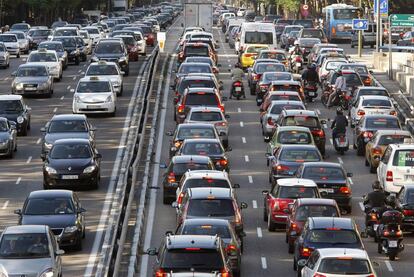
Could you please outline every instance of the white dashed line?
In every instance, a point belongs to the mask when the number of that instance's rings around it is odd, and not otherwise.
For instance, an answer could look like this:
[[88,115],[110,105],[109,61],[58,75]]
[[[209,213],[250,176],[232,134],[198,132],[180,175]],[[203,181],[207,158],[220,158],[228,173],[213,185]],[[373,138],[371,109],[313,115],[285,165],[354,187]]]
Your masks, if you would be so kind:
[[263,237],[262,233],[262,229],[259,227],[257,227],[257,235],[260,239],[261,238]]
[[343,161],[341,157],[336,158],[338,159],[339,163],[343,165]]
[[29,156],[26,162],[26,164],[29,164],[32,160],[32,156]]
[[252,176],[249,175],[248,177],[249,183],[253,183],[253,179]]
[[67,89],[68,91],[71,87],[69,84],[67,87]]
[[333,145],[333,140],[331,139],[329,139],[330,143]]
[[18,185],[21,181],[21,177],[18,177],[18,178],[15,184]]
[[69,92],[74,93],[75,90],[73,88],[69,90],[71,91]]
[[59,99],[61,100],[64,100],[65,96],[63,96]]
[[362,202],[359,202],[359,205],[362,211],[364,212],[365,210],[365,208]]
[[394,271],[390,262],[391,261],[386,260],[385,263],[386,266],[389,271],[392,272]]
[[267,262],[265,257],[261,257],[262,270],[263,269],[267,269]]
[[240,123],[241,128],[242,127],[244,127],[244,124],[242,120]]
[[327,124],[323,124],[323,128],[326,129],[328,128]]
[[256,200],[252,200],[252,205],[254,209],[257,209],[258,205],[257,207],[257,201]]
[[352,179],[349,177],[348,178],[348,179],[351,185],[353,185],[354,184]]
[[244,137],[242,137],[242,142],[245,143],[246,143],[246,138]]
[[247,155],[245,155],[245,162],[249,162],[249,156]]
[[78,72],[81,73],[82,69],[79,69]]
[[319,109],[316,109],[317,114],[320,115],[321,113]]
[[230,67],[232,67],[232,65],[227,65]]
[[37,142],[36,140],[36,144],[40,144],[41,140],[41,138],[38,138]]
[[7,208],[9,203],[9,200],[8,200],[3,204],[2,208],[3,210]]
[[56,106],[53,111],[53,113],[56,113],[58,109]]
[[241,113],[241,108],[239,108],[237,109],[238,113]]

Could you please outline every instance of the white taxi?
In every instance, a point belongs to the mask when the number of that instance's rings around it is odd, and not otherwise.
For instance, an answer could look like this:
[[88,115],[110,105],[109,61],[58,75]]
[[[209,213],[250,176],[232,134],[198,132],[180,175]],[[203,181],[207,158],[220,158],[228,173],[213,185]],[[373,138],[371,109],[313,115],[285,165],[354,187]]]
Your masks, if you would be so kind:
[[376,114],[397,115],[395,108],[392,102],[389,97],[385,96],[373,95],[364,95],[359,98],[350,109],[351,126],[355,126],[363,116]]
[[102,78],[95,76],[81,78],[74,93],[72,109],[74,114],[85,113],[104,113],[112,115],[110,116],[115,116],[116,110],[116,103],[117,97],[110,80],[106,78]]
[[112,84],[113,88],[117,95],[117,96],[121,96],[123,92],[123,73],[120,69],[116,62],[112,62],[100,61],[91,63],[86,71],[85,76],[86,77],[96,76],[102,78],[106,78],[110,80]]
[[63,72],[62,64],[55,50],[47,50],[42,48],[35,51],[32,51],[27,59],[27,63],[34,64],[38,64],[42,65],[47,66],[50,75],[54,77],[54,79],[61,80],[62,78],[62,70]]

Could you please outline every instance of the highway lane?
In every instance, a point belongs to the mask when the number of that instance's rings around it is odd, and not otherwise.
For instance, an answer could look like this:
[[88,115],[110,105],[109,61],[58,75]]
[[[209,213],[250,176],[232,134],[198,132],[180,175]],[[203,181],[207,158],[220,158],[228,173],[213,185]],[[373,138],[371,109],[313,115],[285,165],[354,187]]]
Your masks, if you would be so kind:
[[[231,177],[234,182],[240,184],[241,188],[237,191],[239,200],[249,204],[249,208],[243,211],[246,235],[245,241],[245,251],[242,258],[242,276],[268,276],[275,273],[279,276],[296,276],[296,272],[292,268],[292,255],[288,254],[284,231],[268,233],[266,224],[263,220],[263,197],[261,191],[270,188],[268,181],[268,172],[265,155],[265,145],[260,128],[258,108],[255,103],[254,98],[247,89],[247,100],[231,100],[226,103],[226,113],[230,115],[230,144],[233,149],[229,154],[231,167]],[[363,158],[356,156],[356,151],[351,148],[344,156],[339,156],[334,150],[329,138],[331,138],[331,131],[328,125],[325,129],[327,136],[327,156],[326,161],[343,163],[346,170],[353,173],[352,182],[353,198],[352,202],[353,210],[350,216],[356,220],[360,230],[364,230],[364,219],[360,204],[363,195],[371,191],[371,183],[377,177],[365,167]],[[372,239],[365,239],[364,243],[372,260],[378,263],[375,269],[379,276],[392,276],[396,274],[402,276],[411,276],[410,262],[413,255],[414,238],[410,235],[405,235],[404,239],[406,248],[397,261],[389,262],[384,254],[380,255],[376,253],[376,245]],[[162,188],[157,193],[155,220],[151,243],[151,247],[158,247],[161,240],[167,230],[175,230],[175,210],[169,206],[162,204]],[[238,61],[234,51],[224,43],[224,36],[218,29],[214,29],[214,35],[220,42],[219,56],[220,70],[220,78],[224,83],[224,90],[228,97],[231,82],[228,70]],[[320,102],[320,97],[315,102],[308,105],[309,109],[319,111],[322,119],[333,119],[335,115],[335,109],[326,109]],[[165,131],[174,130],[172,92],[168,100]],[[180,31],[176,30],[167,37],[168,50],[172,50],[171,45],[175,44]],[[165,136],[162,152],[162,160],[168,164],[168,142],[170,137]],[[141,272],[141,276],[152,276],[151,268],[155,258],[149,258],[148,273]],[[357,50],[349,48],[349,44],[342,44],[347,53],[354,55]],[[352,137],[352,129],[348,128],[348,137]],[[158,183],[161,187],[161,179]],[[367,49],[363,51],[372,51]]]
[[[42,189],[42,162],[40,158],[40,152],[41,148],[40,141],[41,134],[39,129],[55,114],[72,113],[72,96],[78,81],[83,75],[90,61],[82,62],[79,66],[71,65],[64,71],[62,81],[55,84],[53,97],[49,99],[36,97],[26,98],[26,102],[32,109],[31,131],[27,137],[18,137],[18,150],[13,160],[5,159],[1,160],[2,166],[0,170],[0,228],[2,229],[6,226],[16,224],[17,216],[13,214],[13,210],[21,207],[27,195],[34,190]],[[90,258],[90,254],[99,250],[95,245],[100,246],[100,241],[95,243],[95,236],[100,222],[103,205],[108,192],[111,196],[113,192],[108,190],[122,134],[125,130],[123,128],[136,79],[145,57],[140,57],[139,62],[130,62],[130,75],[124,78],[124,91],[123,96],[118,98],[116,117],[97,116],[89,117],[91,122],[97,129],[97,147],[103,157],[102,161],[101,184],[98,190],[86,191],[80,191],[78,194],[84,207],[87,211],[85,215],[87,229],[82,251],[76,253],[66,248],[67,252],[63,257],[63,270],[65,276],[83,276],[88,264],[89,266],[94,265],[95,260]],[[17,69],[18,65],[25,62],[27,55],[19,59],[12,58],[10,69],[0,70],[0,94],[7,94],[10,90],[10,85],[12,81],[10,74]],[[150,46],[148,53],[153,50]],[[112,181],[117,180],[115,175]],[[100,228],[101,232],[105,228]]]

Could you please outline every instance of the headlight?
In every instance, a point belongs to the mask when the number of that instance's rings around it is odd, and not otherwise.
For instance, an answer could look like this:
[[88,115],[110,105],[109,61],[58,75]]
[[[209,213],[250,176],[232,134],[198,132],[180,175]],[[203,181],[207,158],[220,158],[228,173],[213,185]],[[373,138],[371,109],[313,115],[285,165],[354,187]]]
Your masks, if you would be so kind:
[[0,141],[0,146],[5,146],[6,144],[7,146],[8,140],[3,140],[5,141]]
[[123,62],[126,61],[126,57],[120,57],[119,60],[119,62]]
[[106,100],[104,101],[107,103],[111,103],[112,101],[112,96],[108,96]]
[[50,268],[48,269],[43,272],[42,273],[40,276],[41,277],[53,277],[53,270],[54,269]]
[[76,49],[77,50],[73,50],[71,53],[71,55],[75,55],[78,54],[79,51]]
[[54,168],[47,166],[45,166],[45,171],[50,174],[57,174],[57,172]]
[[48,82],[46,82],[39,84],[38,88],[39,87],[41,89],[47,89],[49,85]]
[[17,123],[22,124],[24,121],[24,117],[23,116],[19,116],[18,118],[17,116]]
[[64,232],[67,233],[72,233],[76,231],[77,231],[77,226],[69,226],[65,228]]
[[86,174],[91,173],[96,169],[96,166],[95,165],[91,165],[91,166],[86,167],[83,172],[84,173]]
[[17,83],[15,86],[17,90],[22,90],[23,88],[23,84],[21,83]]
[[49,151],[52,147],[52,143],[49,143],[45,142],[44,144],[44,148],[49,149]]
[[75,96],[74,98],[75,102],[80,103],[82,102],[79,96]]

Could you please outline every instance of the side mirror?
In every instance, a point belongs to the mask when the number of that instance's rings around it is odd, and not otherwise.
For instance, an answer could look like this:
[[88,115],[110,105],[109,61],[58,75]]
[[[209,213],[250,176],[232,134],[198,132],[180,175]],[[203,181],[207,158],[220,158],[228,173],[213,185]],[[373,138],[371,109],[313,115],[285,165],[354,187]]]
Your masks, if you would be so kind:
[[21,215],[22,215],[22,213],[21,209],[16,209],[15,211],[14,209],[14,214]]
[[170,205],[174,208],[178,208],[179,206],[177,202],[175,201]]
[[244,209],[248,208],[248,204],[244,202],[241,202],[240,204],[240,208],[243,209]]
[[158,252],[156,248],[150,248],[146,250],[145,253],[151,256],[154,256],[158,254]]
[[232,188],[240,188],[240,184],[234,184],[233,183]]
[[372,74],[374,73],[373,70],[369,70],[369,73]]
[[346,175],[348,177],[353,177],[353,173],[348,172]]
[[165,134],[168,136],[173,136],[173,132],[171,131],[167,131]]
[[231,118],[230,117],[230,115],[226,114],[225,117],[227,119]]
[[327,124],[327,121],[324,119],[323,119],[319,121],[321,122],[319,123],[323,124]]
[[301,268],[302,268],[306,266],[307,260],[306,259],[302,259],[297,262],[297,263],[300,269]]
[[102,158],[102,154],[98,153],[96,154],[96,158],[101,159]]
[[159,167],[163,169],[167,168],[167,165],[165,163],[161,163],[160,162]]
[[65,254],[65,251],[60,249],[58,251],[57,249],[55,253],[57,256],[61,256]]
[[328,193],[325,191],[321,191],[323,192],[320,192],[322,198],[324,198],[328,197]]
[[268,190],[264,190],[263,189],[262,194],[265,195],[269,194],[269,191]]
[[181,23],[181,27],[184,27],[184,23]]

